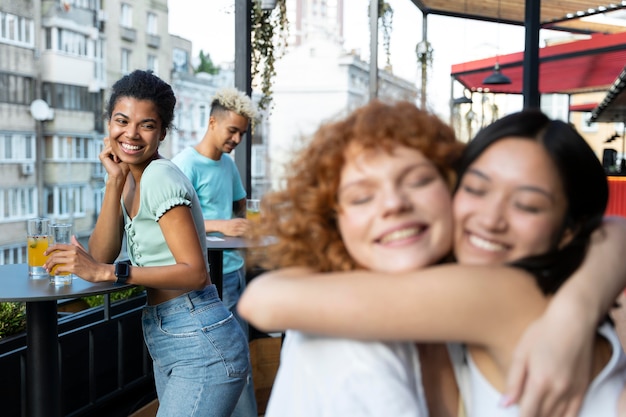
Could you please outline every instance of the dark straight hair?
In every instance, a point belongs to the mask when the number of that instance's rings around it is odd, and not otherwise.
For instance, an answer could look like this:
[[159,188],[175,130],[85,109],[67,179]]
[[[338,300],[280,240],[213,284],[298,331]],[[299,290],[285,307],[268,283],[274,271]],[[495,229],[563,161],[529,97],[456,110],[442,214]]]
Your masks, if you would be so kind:
[[534,275],[540,288],[547,294],[554,293],[562,284],[581,264],[587,249],[591,234],[601,223],[606,209],[608,198],[608,185],[605,172],[600,161],[584,138],[570,125],[560,120],[552,120],[539,110],[529,109],[506,116],[483,128],[469,144],[459,162],[457,173],[460,180],[470,166],[487,148],[501,139],[510,138],[533,140],[542,145],[556,166],[562,182],[567,202],[567,210],[561,226],[561,234],[568,228],[574,233],[573,240],[561,248],[554,248],[548,253],[515,261],[511,265],[525,269]]

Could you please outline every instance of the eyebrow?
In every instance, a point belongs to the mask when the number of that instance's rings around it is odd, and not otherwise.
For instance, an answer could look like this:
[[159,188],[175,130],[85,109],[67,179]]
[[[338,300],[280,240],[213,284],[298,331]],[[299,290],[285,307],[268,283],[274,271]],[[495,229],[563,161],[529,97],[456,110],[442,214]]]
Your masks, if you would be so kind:
[[[417,169],[424,167],[432,167],[436,169],[429,161],[421,161],[414,164],[408,166],[401,172],[400,177],[403,177],[407,175],[411,172]],[[362,179],[358,179],[354,181],[345,184],[341,186],[341,184],[337,189],[337,193],[338,193],[345,189],[350,187],[369,183],[369,178],[364,178]]]
[[[158,120],[153,118],[148,118],[141,120],[140,123],[152,122],[153,123],[158,123]],[[129,119],[129,117],[123,113],[121,112],[117,112],[113,114],[113,118],[114,117],[120,116],[126,119]]]
[[[539,193],[545,196],[550,200],[553,201],[555,200],[554,195],[547,190],[538,186],[528,185],[525,185],[515,188],[522,191],[527,191]],[[463,176],[469,174],[473,174],[487,181],[491,182],[491,178],[485,174],[481,171],[475,168],[469,168]]]

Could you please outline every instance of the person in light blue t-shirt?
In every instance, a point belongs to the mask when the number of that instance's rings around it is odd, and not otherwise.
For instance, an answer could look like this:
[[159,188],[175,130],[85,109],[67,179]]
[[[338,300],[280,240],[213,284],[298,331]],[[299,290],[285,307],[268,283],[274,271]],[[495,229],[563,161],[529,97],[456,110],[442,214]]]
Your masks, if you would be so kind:
[[[246,192],[234,161],[229,155],[241,142],[250,125],[255,119],[257,113],[254,105],[248,96],[234,88],[219,89],[212,99],[208,127],[201,141],[196,145],[185,149],[175,156],[172,160],[185,174],[191,181],[199,197],[204,219],[206,233],[220,233],[227,236],[241,236],[249,230],[249,222],[245,219],[246,205]],[[243,256],[236,250],[225,250],[223,256],[223,281],[222,300],[238,320],[245,334],[248,335],[248,324],[237,314],[236,305],[245,287],[245,269]],[[233,415],[238,417],[257,416],[257,412],[251,376],[248,385],[242,395]]]

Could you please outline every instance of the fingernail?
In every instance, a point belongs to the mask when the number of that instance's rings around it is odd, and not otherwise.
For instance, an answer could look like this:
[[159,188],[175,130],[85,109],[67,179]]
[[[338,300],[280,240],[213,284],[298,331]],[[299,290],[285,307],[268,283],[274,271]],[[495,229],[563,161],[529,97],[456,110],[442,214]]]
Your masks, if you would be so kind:
[[512,406],[512,397],[509,395],[503,395],[500,399],[498,405],[501,407],[509,407],[511,404]]

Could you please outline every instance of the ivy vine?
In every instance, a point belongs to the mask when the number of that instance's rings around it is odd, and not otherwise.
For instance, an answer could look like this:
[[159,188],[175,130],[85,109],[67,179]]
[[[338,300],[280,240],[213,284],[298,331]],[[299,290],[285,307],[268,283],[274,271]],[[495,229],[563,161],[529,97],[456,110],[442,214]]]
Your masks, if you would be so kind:
[[270,110],[272,101],[273,81],[276,74],[275,64],[278,59],[283,56],[287,46],[288,30],[288,22],[286,10],[286,0],[278,0],[275,8],[271,10],[263,10],[259,1],[253,1],[251,12],[251,73],[253,86],[260,87],[262,95],[258,105],[260,109]]
[[[391,55],[390,46],[393,18],[394,11],[390,4],[384,0],[378,0],[378,18],[380,25],[382,29],[382,38],[383,47],[385,51],[386,59],[386,67],[391,69]],[[370,17],[370,9],[368,5],[368,17]]]

